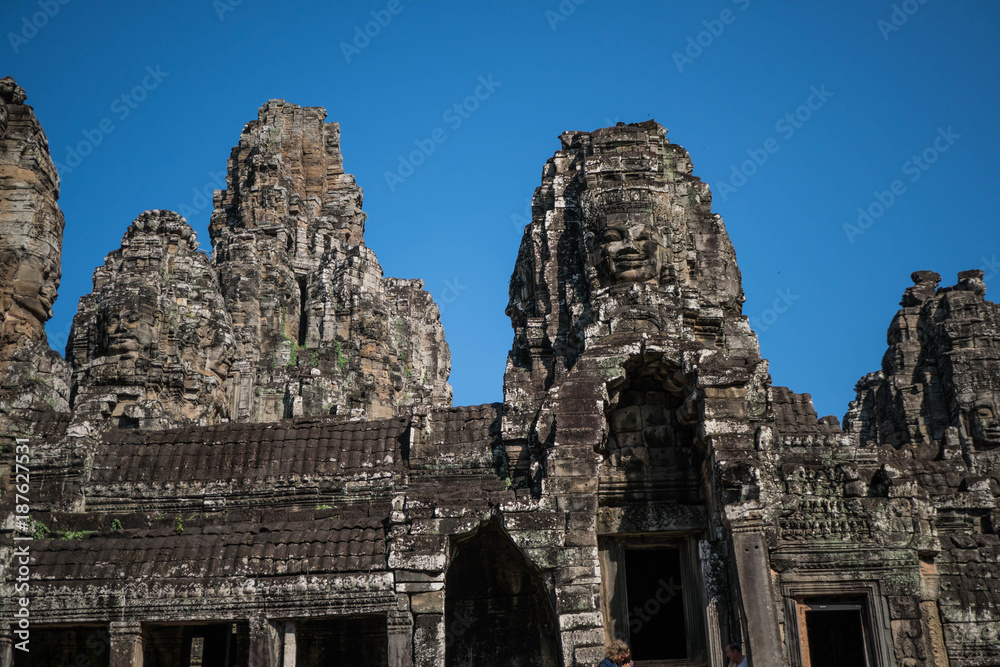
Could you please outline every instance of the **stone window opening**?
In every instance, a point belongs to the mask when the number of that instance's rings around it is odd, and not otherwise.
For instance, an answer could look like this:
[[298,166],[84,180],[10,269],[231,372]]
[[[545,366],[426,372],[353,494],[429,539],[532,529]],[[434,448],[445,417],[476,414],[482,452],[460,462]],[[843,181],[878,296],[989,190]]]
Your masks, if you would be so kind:
[[840,667],[844,665],[855,665],[859,667],[871,667],[872,663],[869,657],[870,632],[861,601],[807,599],[798,604],[798,620],[803,667]]
[[143,625],[143,667],[237,667],[247,663],[249,652],[249,628],[247,623],[215,623],[203,625]]
[[784,586],[786,630],[791,667],[841,667],[848,665],[863,667],[889,667],[894,664],[889,631],[888,611],[877,582],[802,582]]
[[[110,660],[111,637],[107,625],[80,625],[59,627],[35,625],[33,621],[30,627],[29,651],[12,650],[13,663],[14,667],[46,667],[87,664],[91,667],[108,667]],[[10,628],[12,632],[18,628],[16,624]],[[14,642],[19,641],[14,634]]]
[[286,624],[284,643],[283,664],[298,667],[325,667],[329,665],[344,665],[355,664],[375,667],[388,665],[388,633],[387,618],[385,614],[366,614],[303,620]]

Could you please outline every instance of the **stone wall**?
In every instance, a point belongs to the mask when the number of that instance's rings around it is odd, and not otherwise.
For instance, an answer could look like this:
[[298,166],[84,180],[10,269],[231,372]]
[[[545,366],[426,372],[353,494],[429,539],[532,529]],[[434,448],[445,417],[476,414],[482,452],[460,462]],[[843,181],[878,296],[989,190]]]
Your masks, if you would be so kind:
[[[637,659],[689,665],[723,664],[722,643],[740,640],[753,665],[798,665],[828,661],[884,667],[982,667],[995,664],[1000,620],[1000,310],[986,299],[982,272],[964,271],[950,288],[933,272],[917,271],[891,324],[881,371],[864,376],[844,421],[816,415],[810,396],[774,385],[747,319],[733,245],[686,153],[653,121],[561,135],[561,149],[546,163],[513,273],[508,310],[514,331],[501,404],[451,408],[448,353],[437,308],[419,280],[386,278],[363,238],[362,192],[343,168],[338,128],[321,110],[270,100],[246,127],[230,159],[228,188],[216,194],[211,258],[201,252],[184,218],[165,210],[142,213],[94,276],[94,292],[81,300],[65,363],[46,347],[43,328],[58,277],[56,183],[40,130],[12,80],[0,80],[0,176],[5,282],[0,430],[2,600],[12,601],[14,538],[32,537],[32,624],[50,659],[69,660],[74,652],[115,667],[203,660],[260,667],[308,667],[352,653],[363,664],[429,667],[444,665],[595,665],[612,638],[631,640]],[[32,452],[32,513],[20,514],[12,481],[18,445]],[[0,624],[0,667],[24,663],[15,649],[17,627]]]

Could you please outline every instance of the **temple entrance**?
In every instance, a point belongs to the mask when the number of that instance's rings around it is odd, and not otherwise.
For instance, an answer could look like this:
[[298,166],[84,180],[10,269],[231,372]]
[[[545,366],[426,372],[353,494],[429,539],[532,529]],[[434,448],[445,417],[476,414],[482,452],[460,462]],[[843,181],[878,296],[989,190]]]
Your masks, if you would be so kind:
[[458,552],[446,575],[445,616],[446,643],[445,662],[446,667],[554,667],[560,664],[559,637],[553,609],[541,579],[510,538],[494,521],[477,532],[474,537],[458,545]]
[[684,538],[669,538],[657,535],[631,535],[599,540],[602,575],[602,607],[609,639],[623,639],[630,644],[635,667],[669,665],[705,665],[708,658],[702,598],[699,590],[698,563],[695,541]]
[[235,667],[247,663],[249,652],[249,629],[246,623],[220,623],[207,625],[154,625],[144,626],[143,667],[206,667],[216,665],[224,667]]
[[680,554],[679,549],[625,549],[624,558],[629,627],[633,657],[637,664],[647,660],[686,659],[688,655]]
[[383,666],[388,664],[388,641],[386,617],[382,615],[365,615],[298,622],[296,632],[296,667],[324,667],[328,665],[360,665]]
[[872,664],[869,655],[864,609],[862,603],[844,602],[812,602],[806,601],[798,606],[802,661],[803,667],[840,667],[847,666],[868,667]]
[[[46,628],[42,626],[32,626],[30,630],[29,651],[13,650],[14,667],[60,667],[64,665],[73,666],[84,664],[94,667],[108,667],[110,657],[110,637],[107,626],[60,628]],[[14,642],[18,641],[15,635]]]

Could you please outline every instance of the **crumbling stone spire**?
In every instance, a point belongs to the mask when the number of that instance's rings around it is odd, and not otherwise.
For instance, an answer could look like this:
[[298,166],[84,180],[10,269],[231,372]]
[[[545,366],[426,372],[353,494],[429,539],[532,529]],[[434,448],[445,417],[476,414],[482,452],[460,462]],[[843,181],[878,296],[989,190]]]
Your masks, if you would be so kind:
[[217,193],[210,229],[216,251],[214,256],[226,304],[232,314],[239,357],[234,378],[235,420],[271,420],[283,417],[334,413],[373,418],[391,417],[416,405],[451,405],[450,356],[437,309],[419,281],[384,278],[376,256],[363,242],[365,215],[361,210],[363,196],[352,175],[344,173],[338,123],[325,123],[326,111],[272,100],[261,107],[257,119],[247,124],[229,160],[228,189]]
[[108,255],[103,266],[94,271],[94,291],[81,299],[66,354],[73,365],[73,405],[76,421],[90,420],[125,427],[161,427],[180,424],[212,424],[229,418],[232,404],[225,385],[236,353],[231,321],[208,256],[198,250],[196,235],[184,218],[172,211],[146,211],[132,222],[124,234],[121,248]]
[[930,271],[917,271],[911,275],[915,285],[905,290],[900,309],[893,319],[887,334],[888,348],[883,358],[881,371],[867,375],[857,384],[857,399],[852,402],[845,420],[845,431],[857,434],[862,442],[869,440],[898,447],[907,443],[929,443],[953,438],[970,455],[1000,447],[1000,306],[985,299],[986,290],[981,269],[959,272],[956,285],[939,289],[940,275]]
[[68,368],[59,356],[49,349],[44,325],[50,319],[61,276],[61,250],[64,219],[58,205],[59,179],[49,153],[48,141],[31,107],[25,104],[26,92],[10,77],[0,79],[0,414],[21,410],[38,411],[65,410],[68,406]]
[[[688,152],[666,140],[666,129],[653,120],[583,132],[565,132],[560,138],[563,146],[546,164],[532,203],[532,223],[526,227],[510,286],[509,314],[515,333],[505,376],[506,402],[525,409],[527,419],[538,410],[538,397],[562,377],[584,351],[606,336],[625,332],[659,334],[671,338],[676,349],[719,349],[755,364],[760,351],[741,310],[744,298],[734,250],[720,216],[712,212],[709,186],[693,175]],[[511,424],[521,408],[516,407],[507,420]]]

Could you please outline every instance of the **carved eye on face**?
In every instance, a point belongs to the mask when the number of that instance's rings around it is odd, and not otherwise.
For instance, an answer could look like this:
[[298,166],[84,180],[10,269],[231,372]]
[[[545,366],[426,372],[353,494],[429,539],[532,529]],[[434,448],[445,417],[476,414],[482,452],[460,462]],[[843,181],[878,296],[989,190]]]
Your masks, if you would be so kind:
[[993,413],[991,409],[986,407],[982,407],[977,409],[977,416],[982,419],[993,419]]
[[609,228],[604,231],[601,236],[601,242],[606,244],[609,243],[618,242],[622,240],[623,236],[621,230]]

